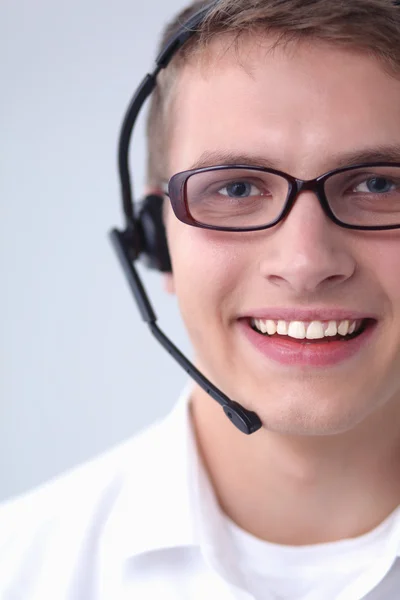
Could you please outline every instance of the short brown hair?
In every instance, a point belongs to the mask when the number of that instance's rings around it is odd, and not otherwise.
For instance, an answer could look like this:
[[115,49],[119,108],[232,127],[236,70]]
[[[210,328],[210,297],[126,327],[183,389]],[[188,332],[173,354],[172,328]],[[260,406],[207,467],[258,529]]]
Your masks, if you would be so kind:
[[[374,56],[392,73],[400,74],[400,7],[392,0],[219,0],[210,11],[204,21],[188,43],[181,49],[168,67],[158,76],[158,84],[151,99],[147,125],[148,151],[147,181],[150,187],[160,187],[166,173],[168,105],[171,90],[181,69],[195,52],[201,52],[210,41],[220,34],[225,33],[231,34],[236,43],[243,34],[254,32],[261,32],[278,34],[278,43],[298,42],[305,39],[313,39],[348,47],[357,48]],[[186,19],[208,4],[210,0],[196,0],[179,14],[164,30],[160,45],[161,49]]]

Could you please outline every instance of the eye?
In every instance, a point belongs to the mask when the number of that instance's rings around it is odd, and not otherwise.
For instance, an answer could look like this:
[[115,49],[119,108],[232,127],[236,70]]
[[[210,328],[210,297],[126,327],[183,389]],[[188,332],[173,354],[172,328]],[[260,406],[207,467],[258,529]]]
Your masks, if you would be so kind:
[[357,185],[354,189],[354,191],[365,193],[365,192],[378,194],[387,193],[392,191],[396,189],[396,184],[388,178],[384,177],[375,177],[368,179]]
[[250,196],[255,196],[261,193],[259,189],[254,185],[248,182],[244,181],[235,181],[229,183],[219,190],[220,194],[234,198],[246,198]]

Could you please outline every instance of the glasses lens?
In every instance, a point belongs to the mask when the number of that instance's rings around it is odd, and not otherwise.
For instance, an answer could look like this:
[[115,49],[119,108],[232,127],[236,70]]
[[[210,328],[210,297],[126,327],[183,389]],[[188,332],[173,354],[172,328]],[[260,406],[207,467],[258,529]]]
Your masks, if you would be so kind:
[[325,194],[331,209],[335,216],[345,224],[367,226],[379,226],[400,224],[400,167],[386,166],[370,166],[363,168],[358,168],[335,174],[325,181]]
[[186,200],[188,209],[192,217],[201,224],[236,229],[254,228],[267,225],[275,221],[280,215],[284,207],[289,189],[289,183],[283,177],[270,173],[252,169],[236,168],[223,168],[195,173],[188,178],[186,185]]

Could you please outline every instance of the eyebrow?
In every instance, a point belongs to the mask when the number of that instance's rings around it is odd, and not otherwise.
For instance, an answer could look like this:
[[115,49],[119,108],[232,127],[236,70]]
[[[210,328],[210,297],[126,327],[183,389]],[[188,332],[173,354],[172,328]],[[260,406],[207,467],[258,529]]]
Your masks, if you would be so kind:
[[[282,170],[282,164],[275,159],[270,158],[265,155],[253,154],[246,154],[227,151],[205,151],[193,165],[189,169],[197,169],[219,165],[223,166],[228,165],[241,165]],[[334,154],[329,156],[330,169],[338,168],[355,165],[363,163],[386,162],[400,162],[400,145],[393,144],[385,146],[381,145],[363,149]]]

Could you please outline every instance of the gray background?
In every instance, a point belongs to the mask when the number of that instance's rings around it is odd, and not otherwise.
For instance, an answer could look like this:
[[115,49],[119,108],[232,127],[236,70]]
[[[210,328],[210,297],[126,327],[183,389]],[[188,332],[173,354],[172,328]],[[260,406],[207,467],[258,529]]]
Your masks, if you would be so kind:
[[[141,321],[106,235],[111,226],[121,225],[116,160],[117,137],[121,119],[135,87],[152,66],[158,34],[164,22],[186,3],[179,0],[67,0],[4,0],[0,4],[0,305],[1,325],[0,348],[0,500],[14,496],[111,447],[169,412],[187,377],[157,343]],[[189,347],[174,298],[164,293],[160,276],[142,270],[162,326],[186,352]],[[138,193],[143,191],[144,174],[143,118],[130,153]]]

